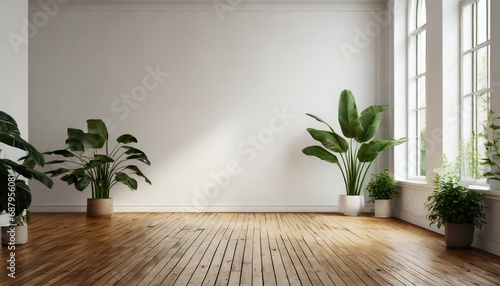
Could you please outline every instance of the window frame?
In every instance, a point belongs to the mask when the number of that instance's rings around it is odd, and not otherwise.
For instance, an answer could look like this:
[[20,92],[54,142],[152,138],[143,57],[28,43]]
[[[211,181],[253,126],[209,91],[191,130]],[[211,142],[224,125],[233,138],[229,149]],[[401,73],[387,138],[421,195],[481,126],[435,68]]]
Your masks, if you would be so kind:
[[[460,140],[463,145],[464,153],[468,151],[468,141],[472,140],[473,144],[479,145],[479,138],[472,138],[473,134],[465,134],[466,125],[470,125],[471,131],[477,133],[478,129],[478,112],[477,108],[478,96],[484,93],[488,94],[489,99],[491,92],[491,4],[491,0],[465,0],[460,2],[460,99]],[[486,47],[487,65],[487,71],[486,88],[477,89],[478,77],[478,67],[477,52]],[[477,42],[478,34],[478,15],[477,4],[481,1],[486,1],[487,16],[486,23],[486,40],[478,44]],[[490,186],[485,178],[477,179],[470,175],[468,168],[468,163],[467,154],[463,154],[462,171],[462,182],[466,185],[485,187]],[[470,33],[470,47],[465,51],[465,18],[464,14],[467,6],[471,6],[471,13],[470,18],[472,26],[467,29]],[[466,60],[465,59],[469,54],[471,58],[470,69],[467,73],[464,69]],[[466,73],[468,75],[470,88],[470,92],[466,93],[465,86]],[[465,103],[465,102],[470,97],[470,114]],[[464,122],[470,116],[471,122]],[[480,159],[480,154],[472,155]]]
[[[427,43],[427,18],[424,23],[420,23],[420,12],[422,8],[422,3],[426,5],[426,0],[412,0],[409,4],[408,9],[407,48],[407,94],[408,124],[407,129],[409,140],[408,139],[407,166],[407,179],[413,181],[426,182],[426,175],[421,173],[422,167],[425,172],[425,161],[426,163],[425,152],[423,158],[421,153],[422,141],[422,132],[420,117],[423,112],[426,117],[427,102],[426,104],[427,90],[427,47],[425,47],[424,54],[421,54],[420,44],[422,33],[425,37],[425,46]],[[419,80],[424,78],[424,99],[425,103],[423,106],[420,101],[420,94]],[[423,73],[419,68],[423,56],[424,68]]]

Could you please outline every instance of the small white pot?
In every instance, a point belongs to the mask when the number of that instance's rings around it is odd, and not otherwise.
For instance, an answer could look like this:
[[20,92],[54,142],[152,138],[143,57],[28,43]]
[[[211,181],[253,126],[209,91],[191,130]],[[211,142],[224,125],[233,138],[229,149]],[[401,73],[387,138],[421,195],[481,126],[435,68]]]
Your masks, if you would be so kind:
[[13,245],[19,245],[24,244],[28,242],[28,227],[29,226],[26,225],[22,226],[2,226],[1,229],[1,235],[2,245],[6,246]]
[[347,216],[357,216],[362,212],[364,205],[364,196],[359,195],[357,196],[350,196],[348,195],[344,197],[344,202],[345,204],[343,213]]
[[379,199],[375,200],[375,217],[382,218],[390,218],[392,215],[392,200],[377,200]]

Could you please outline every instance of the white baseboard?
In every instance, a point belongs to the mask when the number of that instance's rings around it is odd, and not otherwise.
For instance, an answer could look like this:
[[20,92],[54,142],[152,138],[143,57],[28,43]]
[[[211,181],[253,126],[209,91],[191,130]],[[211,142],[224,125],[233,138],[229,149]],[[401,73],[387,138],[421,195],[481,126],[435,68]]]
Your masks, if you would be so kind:
[[476,234],[472,245],[473,246],[480,249],[496,255],[500,256],[500,242],[498,238],[480,235]]
[[[114,212],[329,212],[338,212],[338,206],[334,205],[146,205],[114,205]],[[32,205],[29,209],[33,212],[86,212],[86,205]]]
[[402,220],[412,224],[435,232],[444,235],[444,228],[438,229],[435,225],[429,226],[429,220],[424,216],[417,215],[411,212],[406,211],[397,209],[393,209],[393,215],[394,217]]

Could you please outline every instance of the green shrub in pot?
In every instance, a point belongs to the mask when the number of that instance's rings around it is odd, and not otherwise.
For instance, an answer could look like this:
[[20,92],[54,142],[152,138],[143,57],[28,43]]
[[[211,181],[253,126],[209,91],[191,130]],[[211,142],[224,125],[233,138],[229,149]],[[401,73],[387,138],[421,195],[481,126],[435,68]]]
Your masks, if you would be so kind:
[[398,193],[397,186],[397,182],[389,173],[387,169],[383,171],[372,175],[371,179],[368,183],[365,190],[369,194],[369,198],[370,198],[368,202],[375,202],[375,200],[392,200]]

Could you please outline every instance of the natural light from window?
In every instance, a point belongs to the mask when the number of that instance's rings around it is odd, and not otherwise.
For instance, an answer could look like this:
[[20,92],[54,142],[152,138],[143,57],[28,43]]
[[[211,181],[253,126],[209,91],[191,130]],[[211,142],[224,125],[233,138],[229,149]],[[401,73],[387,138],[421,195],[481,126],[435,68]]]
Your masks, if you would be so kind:
[[490,88],[490,0],[466,1],[462,7],[462,28],[461,32],[462,52],[462,133],[461,135],[464,153],[463,156],[465,168],[463,168],[465,179],[476,181],[481,181],[485,166],[480,164],[481,158],[486,156],[486,152],[484,144],[486,139],[486,130],[489,112]]
[[426,139],[425,135],[426,125],[426,27],[426,4],[425,0],[413,0],[409,12],[409,36],[408,65],[409,69],[408,90],[409,122],[409,140],[408,144],[409,148],[408,157],[409,167],[408,174],[410,179],[426,176],[426,166],[425,162],[426,152]]

